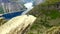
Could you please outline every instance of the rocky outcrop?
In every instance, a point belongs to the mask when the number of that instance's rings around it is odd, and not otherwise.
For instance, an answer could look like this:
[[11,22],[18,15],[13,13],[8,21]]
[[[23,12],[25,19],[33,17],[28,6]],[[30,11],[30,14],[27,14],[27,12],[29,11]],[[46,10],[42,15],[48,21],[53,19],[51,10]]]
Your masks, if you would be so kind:
[[27,16],[28,15],[20,15],[22,16],[18,16],[13,18],[1,26],[0,27],[0,34],[22,34],[24,30],[25,30],[28,25],[32,25],[36,18],[37,17],[35,17],[31,15]]

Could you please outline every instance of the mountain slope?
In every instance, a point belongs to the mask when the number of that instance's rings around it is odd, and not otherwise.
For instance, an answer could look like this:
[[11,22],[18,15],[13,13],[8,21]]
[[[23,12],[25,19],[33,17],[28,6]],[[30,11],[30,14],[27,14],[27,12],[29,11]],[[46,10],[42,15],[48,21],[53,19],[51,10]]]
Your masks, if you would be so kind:
[[[58,0],[55,1],[55,0],[48,0],[47,2],[40,4],[39,5],[34,7],[30,12],[26,14],[30,14],[33,15],[37,17],[37,19],[33,25],[28,33],[30,34],[35,34],[36,33],[36,34],[43,34],[48,29],[55,26],[60,26],[60,10],[59,10],[60,8],[58,8],[60,6],[59,3],[60,1]],[[58,4],[59,6],[57,6]],[[58,9],[57,8],[58,8]],[[32,31],[32,32],[31,32]]]

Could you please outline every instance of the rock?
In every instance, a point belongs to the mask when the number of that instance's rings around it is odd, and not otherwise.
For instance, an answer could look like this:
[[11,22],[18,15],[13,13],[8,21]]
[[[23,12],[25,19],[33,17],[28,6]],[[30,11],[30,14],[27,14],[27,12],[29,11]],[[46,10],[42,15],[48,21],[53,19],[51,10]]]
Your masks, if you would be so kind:
[[35,17],[31,15],[27,16],[28,15],[20,15],[22,16],[18,16],[13,18],[4,24],[5,25],[0,26],[0,34],[21,34],[24,29],[29,25],[32,25],[36,18],[37,17]]

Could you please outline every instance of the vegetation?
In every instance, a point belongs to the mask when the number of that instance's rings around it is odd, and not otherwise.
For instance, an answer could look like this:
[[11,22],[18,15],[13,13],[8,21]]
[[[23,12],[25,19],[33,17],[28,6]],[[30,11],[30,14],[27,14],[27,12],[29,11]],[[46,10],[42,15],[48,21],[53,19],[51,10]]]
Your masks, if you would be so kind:
[[[59,7],[60,6],[59,3],[60,3],[60,0],[46,0],[47,1],[41,4],[39,4],[38,6],[35,6],[30,12],[26,14],[34,15],[35,17],[37,17],[37,18],[34,24],[32,26],[29,31],[27,32],[27,34],[52,34],[53,33],[53,34],[58,34],[60,32],[60,8]],[[58,3],[58,4],[57,4]],[[58,6],[59,5],[59,6]],[[5,22],[5,21],[4,21]]]
[[47,30],[44,34],[60,34],[60,26],[56,27],[57,26],[53,27]]
[[5,20],[5,19],[0,17],[0,26],[7,22],[7,20]]
[[35,22],[28,33],[26,34],[42,34],[47,30],[51,28],[56,26],[60,26],[60,12],[59,8],[57,10],[57,6],[58,7],[60,7],[56,5],[58,4],[55,4],[60,2],[60,0],[45,0],[47,1],[43,3],[38,5],[39,6],[36,6],[28,13],[27,14],[33,15],[37,17],[36,21]]

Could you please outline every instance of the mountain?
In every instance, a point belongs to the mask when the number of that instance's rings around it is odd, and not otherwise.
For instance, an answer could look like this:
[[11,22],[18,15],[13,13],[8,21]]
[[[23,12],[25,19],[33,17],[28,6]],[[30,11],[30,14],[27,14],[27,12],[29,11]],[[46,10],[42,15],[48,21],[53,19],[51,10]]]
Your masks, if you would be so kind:
[[0,2],[5,2],[3,3],[11,2],[8,0],[0,0]]

